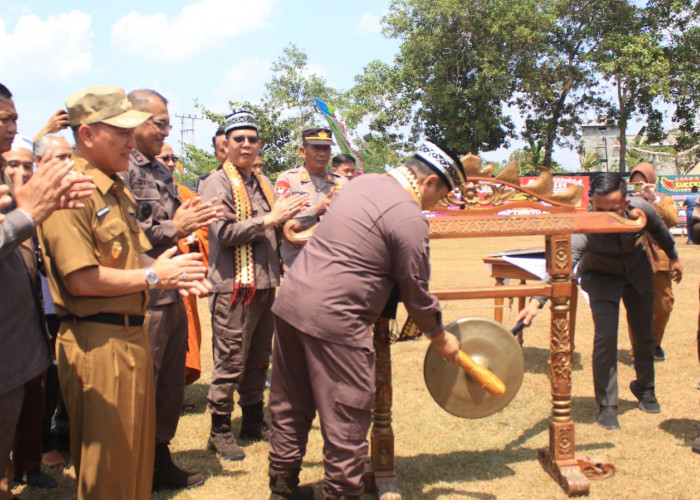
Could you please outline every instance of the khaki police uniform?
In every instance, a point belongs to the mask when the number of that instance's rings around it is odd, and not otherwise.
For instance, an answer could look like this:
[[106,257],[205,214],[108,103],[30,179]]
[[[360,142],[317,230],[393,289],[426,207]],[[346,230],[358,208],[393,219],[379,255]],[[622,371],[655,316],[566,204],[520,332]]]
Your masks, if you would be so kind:
[[[288,192],[292,194],[303,193],[308,194],[310,198],[310,206],[298,213],[295,218],[301,222],[303,230],[311,227],[319,221],[314,208],[326,196],[331,192],[341,189],[347,183],[347,179],[330,171],[326,171],[320,176],[310,174],[305,165],[284,172],[277,178],[275,189],[278,196],[284,195]],[[289,271],[294,261],[304,246],[291,243],[283,239],[280,249],[285,274]]]
[[[188,324],[185,306],[177,290],[151,289],[149,293],[148,309],[149,315],[148,327],[156,392],[156,442],[168,443],[175,435],[184,399],[185,361],[187,350],[187,334]],[[138,225],[145,234],[153,248],[143,256],[145,264],[149,265],[164,252],[178,243],[178,236],[173,220],[174,214],[181,204],[178,189],[168,168],[156,160],[149,160],[135,149],[131,155],[128,171],[121,174],[136,202],[136,218]]]
[[65,277],[71,273],[88,267],[99,266],[125,270],[142,268],[141,254],[151,246],[135,220],[136,204],[120,177],[107,175],[81,157],[74,155],[75,170],[91,175],[97,188],[81,210],[55,211],[40,227],[51,292],[57,313],[62,319],[57,342],[57,359],[62,392],[70,418],[71,455],[76,467],[79,499],[148,499],[151,495],[155,437],[155,402],[150,350],[144,318],[147,302],[146,291],[110,297],[83,297],[70,294],[64,284]]

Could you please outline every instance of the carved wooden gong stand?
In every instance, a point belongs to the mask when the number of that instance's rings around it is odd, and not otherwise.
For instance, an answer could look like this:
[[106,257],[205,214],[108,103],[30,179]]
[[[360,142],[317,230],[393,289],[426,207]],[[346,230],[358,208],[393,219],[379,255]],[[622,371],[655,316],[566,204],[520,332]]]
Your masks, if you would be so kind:
[[[536,186],[520,187],[516,168],[512,163],[499,177],[480,177],[484,170],[474,169],[474,158],[462,159],[469,181],[461,188],[462,200],[450,199],[448,203],[457,206],[457,211],[440,206],[434,209],[442,215],[430,219],[430,238],[457,238],[534,235],[544,235],[546,268],[551,277],[549,284],[478,287],[438,290],[432,292],[441,300],[523,297],[546,295],[551,299],[549,375],[552,397],[552,413],[549,424],[549,446],[538,450],[538,458],[544,468],[561,486],[569,496],[588,495],[590,479],[612,477],[615,467],[604,459],[585,457],[575,452],[575,426],[571,414],[571,380],[573,349],[572,331],[575,319],[569,315],[571,298],[578,292],[572,279],[571,233],[608,233],[635,232],[646,224],[642,212],[633,211],[634,220],[624,219],[612,213],[582,213],[574,211],[575,189],[558,197],[551,195],[551,174],[544,169]],[[375,489],[382,499],[401,498],[394,466],[394,437],[391,425],[392,394],[389,319],[381,318],[374,324],[374,342],[376,350],[376,403],[371,434],[371,458],[365,478],[369,489]],[[535,208],[549,213],[533,215],[497,215],[508,208]],[[515,196],[526,199],[509,202]]]

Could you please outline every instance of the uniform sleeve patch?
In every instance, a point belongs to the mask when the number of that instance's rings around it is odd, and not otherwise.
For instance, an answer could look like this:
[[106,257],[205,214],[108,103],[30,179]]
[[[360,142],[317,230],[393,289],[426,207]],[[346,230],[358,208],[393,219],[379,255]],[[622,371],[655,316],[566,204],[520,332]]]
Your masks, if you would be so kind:
[[276,184],[275,185],[275,189],[278,195],[282,195],[286,194],[289,189],[290,186],[288,182],[284,180],[277,180]]

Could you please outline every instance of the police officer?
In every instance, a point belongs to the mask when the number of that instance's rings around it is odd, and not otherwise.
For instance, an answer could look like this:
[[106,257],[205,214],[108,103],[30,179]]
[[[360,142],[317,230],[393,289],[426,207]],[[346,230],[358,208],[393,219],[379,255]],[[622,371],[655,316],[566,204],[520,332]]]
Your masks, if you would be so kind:
[[164,252],[146,269],[140,255],[152,247],[136,221],[136,203],[118,173],[128,170],[129,156],[135,145],[133,129],[151,118],[151,114],[135,110],[121,88],[108,86],[84,88],[68,97],[66,104],[76,145],[73,157],[76,171],[92,176],[97,188],[81,210],[56,212],[41,225],[41,237],[52,296],[61,322],[57,344],[57,358],[60,382],[70,420],[71,456],[75,464],[79,499],[148,499],[151,495],[155,437],[155,401],[152,365],[145,321],[148,289],[181,289],[183,293],[204,294],[210,289],[199,254],[175,255],[176,248]]
[[[301,212],[294,218],[302,223],[302,229],[306,229],[314,225],[325,212],[333,197],[336,190],[340,189],[348,182],[345,178],[327,169],[331,157],[332,133],[330,129],[322,128],[310,128],[302,132],[302,144],[298,150],[305,163],[299,167],[284,172],[277,179],[275,188],[278,195],[283,195],[290,191],[292,194],[303,193],[308,195],[310,206]],[[304,246],[292,244],[288,241],[283,240],[280,248],[285,274],[289,269]]]
[[[188,202],[182,203],[170,170],[156,159],[171,128],[166,99],[154,90],[143,89],[131,92],[128,97],[134,109],[152,114],[150,118],[134,129],[136,147],[131,154],[128,171],[124,172],[123,177],[137,204],[136,219],[153,248],[144,255],[144,261],[149,264],[168,249],[177,245],[179,239],[187,236],[200,227],[216,219],[218,213],[212,206],[216,199],[202,204]],[[185,306],[176,290],[154,290],[149,291],[149,333],[156,391],[156,441],[153,484],[154,489],[173,489],[196,486],[203,483],[203,475],[180,470],[172,461],[168,446],[175,435],[184,398],[185,364],[187,349],[187,318]]]

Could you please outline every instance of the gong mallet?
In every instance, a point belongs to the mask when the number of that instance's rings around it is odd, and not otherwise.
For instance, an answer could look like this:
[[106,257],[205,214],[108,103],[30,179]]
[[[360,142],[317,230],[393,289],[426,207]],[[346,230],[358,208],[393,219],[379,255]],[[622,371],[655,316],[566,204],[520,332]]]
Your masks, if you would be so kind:
[[485,367],[475,362],[468,354],[461,350],[458,351],[458,363],[467,374],[485,390],[491,395],[496,397],[505,394],[506,388],[502,380],[496,375]]

